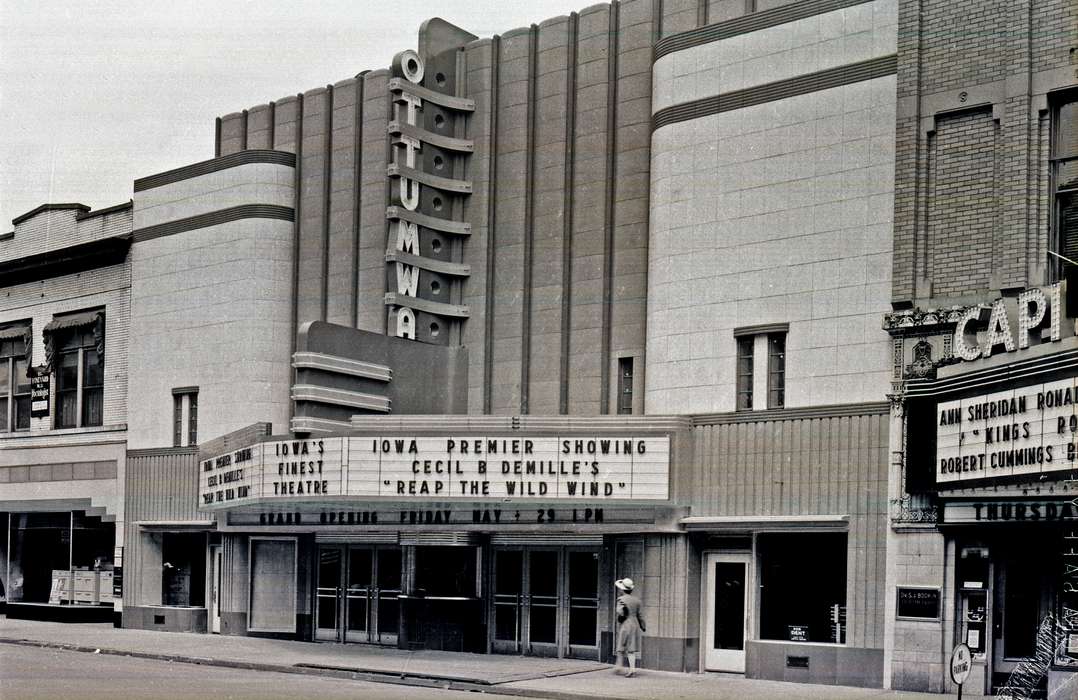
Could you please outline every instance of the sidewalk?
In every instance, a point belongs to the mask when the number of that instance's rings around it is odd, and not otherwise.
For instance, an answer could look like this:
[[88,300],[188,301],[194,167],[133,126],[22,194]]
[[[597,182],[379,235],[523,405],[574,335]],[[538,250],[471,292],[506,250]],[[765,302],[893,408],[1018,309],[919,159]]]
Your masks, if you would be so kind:
[[659,698],[666,700],[802,700],[855,700],[872,699],[905,700],[943,698],[937,695],[753,680],[727,674],[686,674],[641,670],[632,680],[613,674],[608,665],[588,661],[427,651],[411,651],[354,645],[323,644],[242,637],[118,629],[106,624],[70,624],[0,619],[0,643],[52,647],[225,667],[350,678],[369,681],[478,691],[514,696],[576,700],[586,698],[609,700]]

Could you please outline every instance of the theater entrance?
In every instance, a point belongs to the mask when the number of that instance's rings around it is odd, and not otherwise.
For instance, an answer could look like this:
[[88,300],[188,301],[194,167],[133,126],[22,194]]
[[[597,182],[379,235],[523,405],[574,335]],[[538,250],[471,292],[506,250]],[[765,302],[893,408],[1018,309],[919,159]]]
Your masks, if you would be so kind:
[[491,604],[491,648],[495,653],[528,654],[542,656],[599,659],[599,553],[598,549],[565,547],[525,547],[521,548],[495,548],[493,554],[493,574]]
[[334,545],[319,547],[316,617],[316,640],[329,641],[396,645],[400,626],[400,602],[402,571],[402,549],[395,546]]

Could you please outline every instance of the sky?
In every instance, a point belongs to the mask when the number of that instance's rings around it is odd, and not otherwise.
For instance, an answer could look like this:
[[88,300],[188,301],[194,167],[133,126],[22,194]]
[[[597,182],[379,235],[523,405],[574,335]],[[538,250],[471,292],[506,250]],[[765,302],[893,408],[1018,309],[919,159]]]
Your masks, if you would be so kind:
[[416,46],[419,25],[436,15],[482,38],[584,8],[593,0],[444,0],[440,3],[418,0],[140,0],[0,0],[0,233],[12,230],[11,220],[45,202],[81,202],[95,209],[125,202],[131,198],[133,179],[213,157],[215,117],[347,78],[363,70],[387,67],[395,52]]

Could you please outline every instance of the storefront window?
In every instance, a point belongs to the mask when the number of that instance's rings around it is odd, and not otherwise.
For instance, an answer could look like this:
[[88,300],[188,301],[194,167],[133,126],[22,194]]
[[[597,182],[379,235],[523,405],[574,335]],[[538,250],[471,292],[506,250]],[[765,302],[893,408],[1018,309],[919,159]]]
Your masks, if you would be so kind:
[[757,546],[760,575],[759,597],[761,638],[770,640],[845,643],[845,630],[847,537],[846,533],[797,533],[793,534],[763,534],[758,537]]
[[205,605],[205,576],[206,538],[204,533],[163,533],[162,542],[162,604],[168,606],[191,606],[200,607]]
[[418,547],[416,553],[416,590],[427,597],[458,597],[470,598],[478,596],[476,568],[477,560],[476,547]]
[[112,570],[114,538],[114,524],[77,512],[55,512],[51,513],[11,513],[5,561],[1,562],[4,594],[9,602],[45,603],[58,605],[101,602],[100,593],[76,597],[72,573]]

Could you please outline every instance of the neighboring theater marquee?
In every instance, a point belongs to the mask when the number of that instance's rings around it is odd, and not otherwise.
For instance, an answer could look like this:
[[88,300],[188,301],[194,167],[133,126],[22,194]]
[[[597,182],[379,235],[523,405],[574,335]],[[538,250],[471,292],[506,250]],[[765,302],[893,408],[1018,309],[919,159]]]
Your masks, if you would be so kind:
[[666,501],[669,496],[670,437],[594,436],[519,436],[447,437],[360,436],[262,442],[199,462],[199,508],[224,509],[252,503],[264,505],[385,498],[397,501],[534,501],[602,503],[608,501]]
[[389,308],[388,330],[391,335],[442,345],[450,343],[454,325],[468,316],[468,308],[460,303],[460,280],[469,275],[469,267],[463,263],[463,240],[471,233],[470,224],[462,221],[463,199],[473,191],[470,180],[464,179],[467,156],[474,151],[473,141],[462,138],[465,115],[475,110],[474,101],[454,95],[457,78],[457,52],[451,51],[432,59],[430,71],[416,52],[407,49],[394,58],[389,89],[392,96],[394,115],[388,126],[392,157],[386,173],[390,180],[390,201],[386,212],[389,226],[386,304]]

